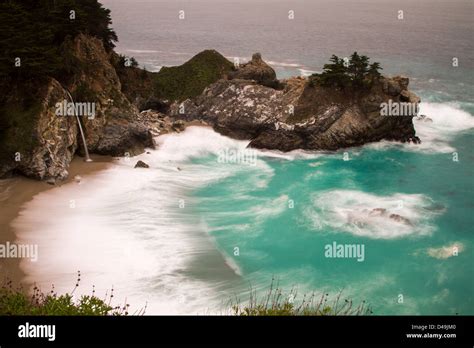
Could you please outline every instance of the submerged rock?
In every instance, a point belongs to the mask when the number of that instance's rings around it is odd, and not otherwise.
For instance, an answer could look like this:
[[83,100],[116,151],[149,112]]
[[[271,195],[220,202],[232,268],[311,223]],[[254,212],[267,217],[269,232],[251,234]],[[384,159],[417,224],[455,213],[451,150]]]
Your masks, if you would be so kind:
[[402,216],[398,214],[392,214],[388,217],[391,219],[398,222],[403,223],[407,225],[412,225],[411,221],[409,219]]
[[386,214],[387,210],[384,208],[375,208],[370,211],[369,216],[381,216]]

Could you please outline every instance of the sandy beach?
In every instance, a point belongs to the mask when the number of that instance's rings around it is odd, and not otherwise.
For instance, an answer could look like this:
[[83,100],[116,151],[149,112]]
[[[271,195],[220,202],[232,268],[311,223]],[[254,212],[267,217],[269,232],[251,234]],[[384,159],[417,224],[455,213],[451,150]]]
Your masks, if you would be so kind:
[[[41,192],[54,189],[73,181],[76,175],[84,176],[91,175],[97,172],[105,169],[113,165],[114,158],[106,156],[92,155],[93,162],[85,163],[82,157],[76,156],[70,164],[68,179],[55,185],[51,185],[43,181],[38,181],[22,177],[17,177],[0,180],[0,244],[4,244],[8,242],[15,243],[16,239],[16,233],[15,228],[11,226],[11,222],[18,216],[22,209],[23,205],[33,199],[33,197]],[[2,280],[12,280],[14,284],[30,285],[23,283],[24,274],[19,267],[20,259],[16,258],[0,258],[0,272]]]

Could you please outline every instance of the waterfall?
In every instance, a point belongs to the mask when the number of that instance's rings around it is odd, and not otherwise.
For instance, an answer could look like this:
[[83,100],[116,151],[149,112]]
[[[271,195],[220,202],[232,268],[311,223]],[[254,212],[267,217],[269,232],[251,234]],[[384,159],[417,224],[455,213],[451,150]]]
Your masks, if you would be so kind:
[[[84,147],[85,155],[85,162],[92,162],[92,160],[89,155],[88,149],[84,132],[82,126],[79,116],[75,113],[75,107],[74,109],[74,113],[77,120],[78,126],[81,134]],[[74,101],[72,96],[68,89],[67,89],[63,87],[63,88],[67,94],[71,102],[74,104]]]

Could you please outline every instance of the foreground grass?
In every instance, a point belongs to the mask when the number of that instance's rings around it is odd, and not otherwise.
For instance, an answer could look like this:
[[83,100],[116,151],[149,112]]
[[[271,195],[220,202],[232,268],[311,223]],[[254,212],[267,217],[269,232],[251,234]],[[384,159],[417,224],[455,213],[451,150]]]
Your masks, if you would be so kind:
[[[11,281],[7,281],[0,288],[0,315],[22,315],[45,316],[89,316],[128,315],[129,304],[113,307],[111,303],[114,296],[112,288],[110,294],[101,299],[95,296],[95,289],[90,296],[83,296],[75,300],[74,293],[79,285],[80,279],[80,272],[78,272],[78,276],[76,284],[72,291],[63,295],[59,295],[55,292],[53,287],[49,293],[44,293],[35,285],[32,294],[28,294],[22,287],[14,287]],[[135,314],[144,314],[140,312]]]
[[365,301],[355,304],[352,300],[346,299],[342,299],[342,289],[331,301],[328,293],[318,294],[314,292],[298,297],[298,292],[296,288],[293,288],[289,291],[284,291],[274,279],[273,279],[269,289],[263,296],[259,297],[256,290],[251,289],[248,301],[243,303],[238,299],[231,301],[230,306],[232,315],[245,316],[327,316],[354,315],[369,315],[373,313],[370,307]]
[[[295,287],[286,293],[273,278],[268,290],[263,296],[259,297],[256,290],[250,289],[248,301],[243,303],[237,298],[228,302],[226,315],[241,316],[326,316],[349,315],[366,315],[373,314],[369,306],[363,301],[355,305],[352,300],[342,299],[342,290],[331,300],[328,294],[316,294],[315,292],[299,297]],[[49,293],[44,293],[35,285],[31,295],[21,287],[14,288],[11,281],[7,281],[0,289],[0,315],[64,316],[119,316],[128,315],[129,304],[113,307],[111,303],[114,296],[112,288],[109,294],[102,299],[95,296],[95,288],[90,296],[83,295],[75,300],[74,293],[80,282],[80,271],[74,289],[70,292],[60,296],[55,292],[54,285]],[[132,314],[133,315],[144,315],[146,310],[146,306]]]

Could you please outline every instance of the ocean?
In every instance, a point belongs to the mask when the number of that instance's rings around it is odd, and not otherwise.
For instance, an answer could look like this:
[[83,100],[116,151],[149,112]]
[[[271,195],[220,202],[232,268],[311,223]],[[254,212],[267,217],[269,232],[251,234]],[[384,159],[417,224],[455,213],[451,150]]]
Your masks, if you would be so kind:
[[[147,305],[147,314],[200,314],[225,312],[230,298],[246,298],[250,287],[264,293],[274,278],[285,289],[297,288],[300,294],[312,292],[335,294],[342,290],[344,298],[368,302],[375,314],[474,314],[474,180],[474,84],[473,1],[410,1],[340,0],[302,1],[239,0],[229,1],[155,1],[103,0],[104,5],[112,10],[113,25],[120,39],[116,51],[136,58],[147,70],[158,71],[160,67],[182,64],[203,49],[214,48],[230,59],[248,60],[254,52],[260,52],[281,78],[318,72],[333,53],[343,57],[357,51],[381,63],[386,75],[402,74],[410,77],[410,89],[422,97],[421,112],[433,122],[413,121],[422,145],[382,142],[335,152],[294,152],[256,151],[247,153],[254,159],[245,163],[232,158],[225,162],[220,160],[223,152],[245,153],[248,142],[230,139],[203,127],[190,127],[184,133],[159,136],[157,149],[131,159],[120,159],[112,168],[70,184],[38,194],[25,208],[13,225],[22,231],[18,239],[39,244],[40,255],[36,264],[26,260],[21,264],[29,279],[48,287],[52,282],[59,291],[71,291],[77,269],[83,274],[80,292],[90,293],[93,284],[102,293],[114,286],[115,298],[126,299],[135,308]],[[327,256],[328,245],[363,245],[364,258]],[[138,159],[150,164],[150,169],[139,170],[132,168]],[[288,19],[289,11],[294,11],[294,19]],[[183,9],[185,20],[177,17]]]

